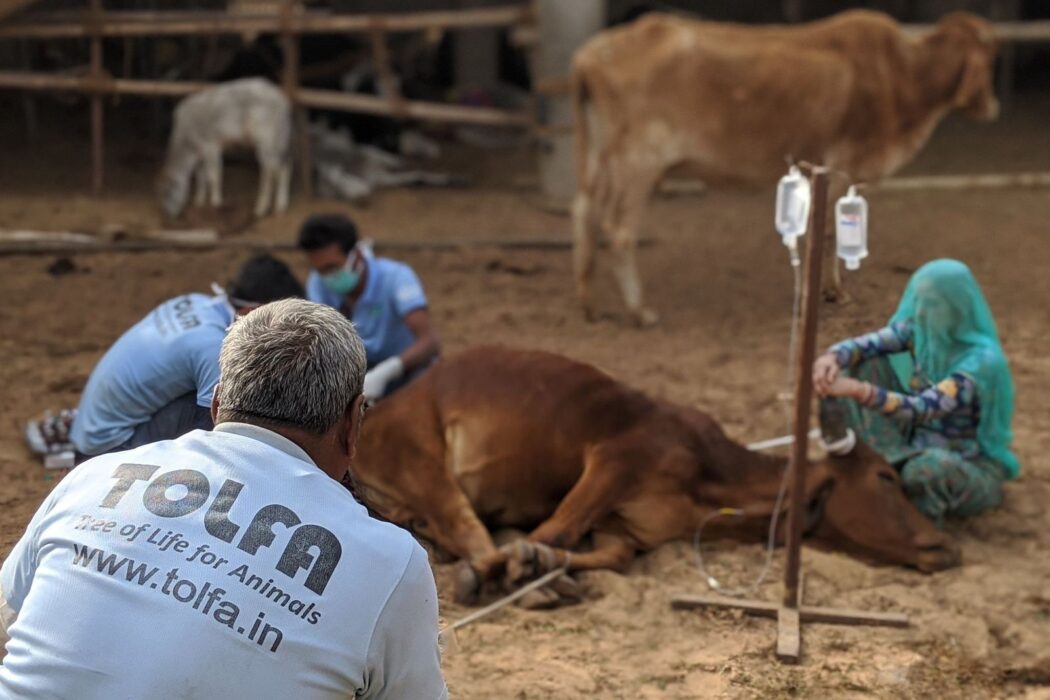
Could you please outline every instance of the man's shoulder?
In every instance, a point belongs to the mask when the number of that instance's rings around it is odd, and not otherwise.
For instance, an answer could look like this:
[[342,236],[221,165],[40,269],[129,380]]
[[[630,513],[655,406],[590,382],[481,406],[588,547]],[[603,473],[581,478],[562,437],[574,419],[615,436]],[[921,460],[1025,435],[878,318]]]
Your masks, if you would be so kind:
[[397,280],[402,279],[407,276],[415,277],[417,276],[414,270],[411,266],[404,262],[390,258],[382,257],[375,257],[374,264],[384,278],[388,277]]

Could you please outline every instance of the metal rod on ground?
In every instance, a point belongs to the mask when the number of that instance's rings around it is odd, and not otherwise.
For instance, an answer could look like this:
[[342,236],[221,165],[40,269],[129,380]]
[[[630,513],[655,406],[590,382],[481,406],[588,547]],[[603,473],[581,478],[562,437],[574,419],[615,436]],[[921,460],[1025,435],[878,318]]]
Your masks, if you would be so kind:
[[441,636],[466,626],[503,608],[519,599],[528,593],[544,586],[567,572],[565,566],[551,571],[510,594],[481,609],[476,611],[457,621],[441,632]]
[[[276,251],[297,249],[294,241],[271,241],[240,238],[211,240],[177,240],[173,239],[104,241],[93,236],[71,232],[46,232],[15,230],[0,230],[0,256],[21,255],[91,254],[166,251],[197,252],[215,250],[251,250]],[[411,240],[377,242],[377,250],[414,251],[458,251],[466,249],[551,250],[566,250],[572,247],[571,241],[551,238],[491,238],[485,239]],[[638,244],[644,247],[655,244],[652,239],[642,239]],[[606,247],[608,243],[603,241],[599,246]]]
[[801,303],[802,321],[795,372],[794,440],[790,457],[791,486],[787,525],[787,558],[783,604],[787,607],[797,607],[801,539],[803,523],[805,519],[805,474],[807,462],[808,433],[812,394],[812,368],[815,352],[822,262],[828,194],[828,173],[824,167],[815,167],[811,175],[812,205],[808,227],[807,246],[804,267],[804,284]]
[[[101,94],[94,94],[91,99],[90,115],[91,125],[92,181],[92,192],[96,197],[100,194],[103,186],[104,168],[103,98]],[[93,78],[99,79],[103,77],[101,28],[104,24],[102,13],[101,0],[91,0],[89,15],[89,22],[91,31],[90,48],[90,71]]]

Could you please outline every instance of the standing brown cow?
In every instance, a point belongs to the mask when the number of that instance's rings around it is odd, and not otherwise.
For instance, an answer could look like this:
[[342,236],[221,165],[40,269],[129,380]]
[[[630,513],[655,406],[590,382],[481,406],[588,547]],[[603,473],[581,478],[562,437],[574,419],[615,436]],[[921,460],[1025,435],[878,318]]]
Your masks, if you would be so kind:
[[[576,52],[572,69],[578,190],[573,207],[575,275],[578,295],[590,317],[590,283],[598,234],[604,232],[613,241],[614,267],[626,305],[637,324],[656,323],[656,313],[644,306],[635,257],[638,223],[651,192],[669,169],[681,166],[710,182],[769,183],[785,171],[787,158],[825,164],[848,175],[854,181],[875,181],[892,173],[914,157],[940,121],[955,108],[983,120],[995,119],[999,110],[992,86],[996,47],[990,24],[973,14],[951,13],[923,36],[909,36],[891,17],[871,11],[848,11],[822,21],[792,26],[752,26],[696,21],[668,15],[648,15],[630,25],[601,33]],[[835,288],[841,285],[835,265]],[[832,188],[833,199],[844,190]]]
[[[739,509],[751,517],[717,522],[732,534],[761,538],[774,508],[786,459],[753,453],[728,438],[713,419],[700,411],[647,397],[591,367],[556,355],[499,348],[478,348],[441,361],[422,377],[375,408],[367,418],[352,471],[360,497],[384,517],[412,529],[470,565],[460,596],[468,599],[477,582],[537,573],[534,561],[517,561],[543,549],[547,568],[568,562],[569,571],[626,567],[638,550],[648,550],[673,539],[691,539],[700,523],[724,506]],[[954,565],[958,555],[947,538],[906,499],[894,469],[861,443],[851,453],[814,462],[807,475],[808,535],[836,547],[885,562],[906,564],[930,571]],[[533,529],[528,540],[541,547],[496,548],[485,525]],[[845,422],[822,417],[827,438],[838,440],[845,432]],[[593,550],[577,551],[586,535],[593,541]]]

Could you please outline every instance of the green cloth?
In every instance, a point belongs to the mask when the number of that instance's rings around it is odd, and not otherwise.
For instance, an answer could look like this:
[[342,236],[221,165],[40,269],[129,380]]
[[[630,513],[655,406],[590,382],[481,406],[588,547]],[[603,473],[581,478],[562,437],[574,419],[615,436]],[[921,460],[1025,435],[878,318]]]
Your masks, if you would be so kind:
[[[906,495],[920,511],[941,527],[946,517],[969,517],[1000,504],[1002,500],[1002,482],[1006,476],[1005,469],[996,462],[982,455],[968,459],[956,450],[918,444],[911,421],[862,406],[855,401],[843,399],[823,399],[836,402],[845,414],[849,425],[861,440],[899,470]],[[896,375],[889,356],[872,358],[844,371],[848,376],[902,393],[907,391]],[[963,447],[962,441],[957,439],[954,446]]]
[[953,373],[964,373],[976,383],[981,412],[976,436],[983,454],[1001,465],[1011,480],[1020,473],[1019,461],[1011,449],[1014,406],[1014,384],[989,306],[974,276],[964,263],[949,259],[939,259],[923,265],[911,278],[891,322],[910,322],[914,329],[914,357],[909,353],[896,353],[889,358],[901,384],[907,387],[918,368],[934,385]]

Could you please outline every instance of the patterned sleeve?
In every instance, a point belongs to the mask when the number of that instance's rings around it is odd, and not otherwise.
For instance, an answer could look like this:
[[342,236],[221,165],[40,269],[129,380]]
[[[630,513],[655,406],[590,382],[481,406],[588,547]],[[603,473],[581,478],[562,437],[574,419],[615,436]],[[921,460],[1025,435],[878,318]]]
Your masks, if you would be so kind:
[[878,356],[897,353],[912,349],[913,333],[911,325],[906,322],[895,322],[880,330],[837,343],[829,348],[828,352],[834,354],[840,367],[846,368],[853,367],[861,362]]
[[910,419],[917,423],[925,423],[942,417],[960,408],[972,405],[976,399],[976,384],[969,376],[959,373],[953,373],[939,383],[917,394],[903,394],[876,387],[872,398],[868,406],[888,415],[895,415]]

